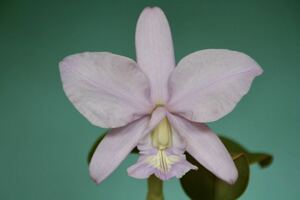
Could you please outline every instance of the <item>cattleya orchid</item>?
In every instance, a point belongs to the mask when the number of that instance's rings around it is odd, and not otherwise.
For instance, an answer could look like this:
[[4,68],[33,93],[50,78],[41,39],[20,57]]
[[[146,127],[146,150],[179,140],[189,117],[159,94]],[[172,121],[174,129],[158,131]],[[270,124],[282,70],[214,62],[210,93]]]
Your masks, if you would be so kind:
[[231,112],[239,101],[248,91],[254,78],[262,73],[260,66],[250,57],[240,52],[222,49],[212,49],[197,51],[183,58],[176,66],[170,29],[167,19],[160,8],[145,8],[138,19],[135,38],[137,62],[125,57],[106,52],[87,52],[68,56],[60,62],[60,71],[64,90],[67,96],[81,114],[93,124],[97,126],[111,129],[98,146],[94,153],[89,166],[90,175],[98,184],[110,175],[136,146],[139,150],[140,156],[136,164],[128,168],[128,175],[137,178],[147,178],[154,173],[159,179],[166,180],[175,177],[179,178],[192,169],[198,169],[186,160],[185,151],[195,158],[198,162],[220,179],[232,184],[238,177],[237,169],[230,155],[218,137],[205,123],[217,120]]

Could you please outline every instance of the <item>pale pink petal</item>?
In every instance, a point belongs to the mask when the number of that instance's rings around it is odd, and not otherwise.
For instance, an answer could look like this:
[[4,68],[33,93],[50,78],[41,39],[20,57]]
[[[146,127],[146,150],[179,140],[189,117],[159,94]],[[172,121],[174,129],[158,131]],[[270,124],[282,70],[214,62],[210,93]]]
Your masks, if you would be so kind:
[[189,121],[183,118],[171,114],[167,114],[170,122],[174,128],[185,140],[187,144],[187,150],[198,162],[215,175],[221,179],[231,184],[235,182],[238,176],[238,173],[234,163],[230,155],[225,147],[220,140],[206,125]]
[[93,156],[89,166],[90,175],[96,183],[100,183],[116,169],[123,160],[124,160],[134,147],[136,147],[139,141],[144,137],[166,116],[166,111],[162,108],[160,108],[155,110],[152,114],[151,119],[148,115],[123,127],[112,129],[104,138],[98,146]]
[[137,144],[139,140],[143,137],[145,133],[144,131],[146,128],[149,120],[147,116],[141,119],[133,122],[124,127],[116,128],[111,130],[104,138],[98,146],[94,153],[89,166],[90,176],[96,183],[100,183],[112,173],[127,156],[131,151]]
[[149,83],[147,78],[134,61],[125,57],[105,52],[87,52],[85,53],[75,54],[67,57],[60,62],[60,70],[64,91],[70,100],[81,114],[82,114],[94,125],[107,128],[119,127],[125,125],[142,116],[151,109],[151,104],[148,100],[150,94]]
[[172,38],[168,22],[163,12],[160,8],[156,7],[152,8],[149,7],[144,9],[139,18],[136,29],[136,50],[137,60],[138,64],[150,79],[151,91],[151,98],[154,103],[161,102],[159,103],[164,103],[168,98],[167,82],[170,74],[175,66],[175,62]]
[[234,51],[218,49],[212,49],[210,50],[206,50],[198,51],[187,56],[181,60],[171,75],[170,80],[171,98],[168,104],[169,109],[173,112],[181,115],[190,120],[198,122],[209,122],[214,121],[224,116],[233,110],[236,105],[240,100],[248,91],[254,78],[262,73],[262,70],[258,64],[250,57],[242,53]]

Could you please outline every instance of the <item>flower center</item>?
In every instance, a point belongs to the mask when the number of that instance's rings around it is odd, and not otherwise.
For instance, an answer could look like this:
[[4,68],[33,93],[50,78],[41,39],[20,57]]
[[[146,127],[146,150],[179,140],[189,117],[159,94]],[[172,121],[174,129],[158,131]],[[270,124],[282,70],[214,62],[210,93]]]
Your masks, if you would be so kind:
[[172,164],[173,164],[178,161],[178,157],[176,156],[167,155],[166,150],[167,149],[172,146],[172,132],[170,124],[167,118],[165,117],[154,129],[151,134],[152,144],[152,146],[156,148],[158,150],[156,154],[156,155],[149,157],[148,162],[150,164],[161,171],[161,172],[166,173],[170,170]]
[[172,133],[170,124],[167,118],[165,117],[152,132],[152,145],[159,150],[164,150],[171,146],[172,144]]

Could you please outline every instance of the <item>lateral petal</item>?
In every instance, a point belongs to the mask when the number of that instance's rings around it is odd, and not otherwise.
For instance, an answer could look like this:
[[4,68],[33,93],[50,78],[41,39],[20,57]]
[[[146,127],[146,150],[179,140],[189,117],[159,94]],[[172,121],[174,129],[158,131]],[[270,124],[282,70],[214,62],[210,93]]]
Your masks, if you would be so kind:
[[104,52],[87,52],[69,56],[63,59],[60,63],[60,72],[64,90],[67,96],[79,112],[87,118],[94,125],[107,128],[119,127],[127,124],[139,118],[151,110],[151,105],[149,101],[149,83],[144,73],[139,69],[134,61],[128,58],[110,53]]
[[262,73],[262,70],[258,64],[250,57],[240,52],[221,49],[209,49],[195,52],[183,58],[170,76],[170,80],[171,98],[168,104],[169,109],[174,113],[176,113],[190,120],[198,122],[209,122],[217,120],[232,111],[236,105],[240,100],[248,91],[254,78]]

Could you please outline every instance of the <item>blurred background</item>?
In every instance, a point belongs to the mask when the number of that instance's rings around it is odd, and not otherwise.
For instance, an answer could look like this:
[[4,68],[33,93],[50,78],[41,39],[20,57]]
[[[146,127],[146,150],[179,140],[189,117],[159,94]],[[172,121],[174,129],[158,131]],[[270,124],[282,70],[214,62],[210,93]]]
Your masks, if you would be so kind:
[[[244,52],[254,58],[264,68],[264,74],[256,79],[249,93],[231,114],[216,122],[209,124],[215,131],[236,140],[251,150],[271,153],[276,157],[272,166],[266,169],[261,169],[257,166],[252,166],[250,183],[248,189],[241,199],[245,200],[286,199],[297,199],[300,174],[299,146],[300,142],[300,28],[300,2],[296,0],[277,0],[273,1],[259,0],[246,1],[234,0],[225,1],[209,0],[187,1],[148,1],[144,0],[110,1],[96,0],[92,1],[32,0],[0,0],[0,169],[0,199],[6,200],[65,199],[80,200],[107,199],[112,200],[123,199],[138,200],[146,198],[146,181],[128,177],[126,170],[138,158],[132,154],[108,179],[98,186],[88,176],[87,153],[94,142],[105,130],[93,126],[78,113],[65,96],[61,86],[58,68],[58,62],[64,57],[71,54],[86,51],[107,51],[135,58],[134,39],[136,21],[143,8],[147,6],[160,6],[165,12],[171,25],[177,61],[186,55],[197,50],[209,48],[225,48]],[[165,182],[165,192],[166,200],[188,200],[177,179]]]

